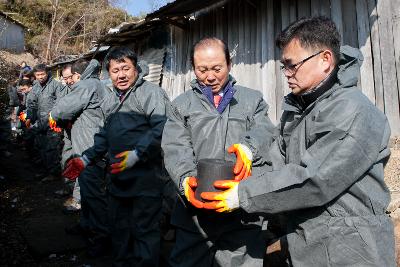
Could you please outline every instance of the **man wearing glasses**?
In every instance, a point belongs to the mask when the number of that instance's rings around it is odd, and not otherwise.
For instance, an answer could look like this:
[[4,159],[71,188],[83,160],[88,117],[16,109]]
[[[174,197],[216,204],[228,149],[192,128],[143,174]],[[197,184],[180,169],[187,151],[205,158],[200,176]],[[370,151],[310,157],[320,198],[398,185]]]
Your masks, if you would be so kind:
[[[213,185],[226,191],[215,193],[203,192],[201,197],[212,202],[205,203],[203,207],[221,212],[229,212],[240,208],[250,213],[261,212],[272,214],[284,213],[288,219],[286,236],[281,241],[287,240],[291,266],[395,266],[394,239],[392,222],[385,212],[390,200],[390,195],[384,181],[384,167],[390,155],[389,145],[390,129],[386,116],[380,111],[365,97],[357,86],[361,56],[358,50],[347,46],[340,49],[340,38],[334,23],[326,18],[319,17],[302,19],[292,24],[280,34],[276,43],[282,50],[282,69],[292,92],[285,97],[279,128],[280,132],[270,149],[269,155],[273,170],[249,177],[239,182],[233,181],[218,181]],[[278,242],[267,248],[267,254],[281,250],[284,242]]]
[[68,64],[64,66],[62,70],[62,78],[64,83],[69,86],[72,86],[74,83],[73,78],[72,80],[73,75],[71,70],[72,64]]

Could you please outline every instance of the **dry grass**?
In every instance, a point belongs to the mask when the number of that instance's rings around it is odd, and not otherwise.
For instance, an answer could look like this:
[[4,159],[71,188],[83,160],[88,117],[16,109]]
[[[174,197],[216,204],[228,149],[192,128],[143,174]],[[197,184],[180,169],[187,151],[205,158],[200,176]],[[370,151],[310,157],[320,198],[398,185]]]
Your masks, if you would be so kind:
[[24,53],[16,54],[3,50],[0,50],[0,58],[8,64],[6,65],[14,65],[14,66],[19,64],[23,61],[25,61],[28,65],[32,66],[32,67],[38,63],[37,59],[34,58],[32,54],[28,53]]

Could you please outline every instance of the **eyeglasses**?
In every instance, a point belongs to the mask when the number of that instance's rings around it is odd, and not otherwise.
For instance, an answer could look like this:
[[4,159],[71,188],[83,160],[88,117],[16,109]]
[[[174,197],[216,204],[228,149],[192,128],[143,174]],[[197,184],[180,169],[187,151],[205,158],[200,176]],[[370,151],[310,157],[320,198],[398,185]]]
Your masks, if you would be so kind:
[[72,79],[73,75],[72,73],[72,75],[64,77],[63,78],[64,81],[66,81],[70,79]]
[[301,61],[294,64],[290,64],[286,65],[284,64],[280,67],[282,72],[285,73],[285,71],[289,72],[289,74],[293,75],[297,70],[298,68],[296,67],[300,66],[307,61],[323,52],[323,50],[320,51],[302,60]]

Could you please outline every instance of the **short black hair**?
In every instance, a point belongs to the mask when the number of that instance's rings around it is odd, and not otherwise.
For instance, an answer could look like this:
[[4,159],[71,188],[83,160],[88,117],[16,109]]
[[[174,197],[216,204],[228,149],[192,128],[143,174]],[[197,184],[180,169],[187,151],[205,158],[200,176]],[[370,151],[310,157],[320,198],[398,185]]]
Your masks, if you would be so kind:
[[60,71],[63,71],[69,68],[72,68],[72,64],[68,63],[69,64],[66,64],[62,66],[62,70]]
[[137,56],[135,52],[131,49],[127,47],[114,47],[109,50],[104,60],[104,64],[105,64],[107,70],[109,70],[111,60],[114,60],[120,63],[121,62],[125,62],[124,58],[127,58],[131,60],[134,66],[138,65],[137,64]]
[[30,78],[33,77],[33,72],[32,70],[24,69],[23,71],[22,69],[21,76],[22,77],[26,77]]
[[288,45],[293,39],[298,39],[300,43],[303,48],[310,48],[315,49],[328,48],[333,52],[335,61],[337,63],[340,57],[340,47],[341,39],[338,31],[335,24],[331,19],[321,16],[317,16],[319,17],[302,18],[296,21],[291,24],[285,29],[279,35],[276,40],[276,45],[282,49]]
[[31,80],[23,79],[19,81],[19,86],[30,86],[28,87],[32,86],[32,84]]
[[89,64],[89,61],[88,61],[84,59],[80,59],[72,64],[71,68],[71,72],[74,74],[75,73],[82,74],[85,70]]
[[36,65],[35,65],[32,72],[34,73],[36,72],[40,72],[42,71],[47,72],[47,68],[45,64],[41,63]]
[[224,52],[225,58],[228,66],[229,64],[230,66],[231,60],[229,49],[227,44],[222,40],[218,38],[214,37],[205,37],[201,39],[194,44],[191,51],[191,58],[190,56],[192,66],[194,67],[194,54],[197,49],[201,47],[215,45],[220,45],[222,48]]

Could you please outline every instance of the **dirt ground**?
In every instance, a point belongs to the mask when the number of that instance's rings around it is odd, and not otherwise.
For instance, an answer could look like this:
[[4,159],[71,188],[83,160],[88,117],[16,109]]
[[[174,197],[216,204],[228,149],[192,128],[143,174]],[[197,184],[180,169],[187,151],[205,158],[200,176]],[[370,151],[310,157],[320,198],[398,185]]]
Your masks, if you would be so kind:
[[31,164],[24,153],[17,145],[13,144],[10,150],[13,156],[1,160],[0,173],[6,177],[0,181],[0,266],[110,266],[110,255],[94,260],[89,258],[85,253],[86,242],[79,237],[65,235],[64,227],[77,221],[77,215],[66,215],[62,213],[62,205],[66,198],[59,198],[53,192],[61,188],[63,184],[62,180],[44,183],[40,183],[40,179],[35,179],[34,175],[41,171],[40,167]]
[[[8,158],[2,157],[0,161],[0,174],[6,178],[0,180],[0,266],[60,266],[101,267],[111,266],[111,251],[103,256],[95,259],[88,256],[86,252],[87,242],[83,237],[66,234],[64,228],[78,222],[78,214],[66,214],[62,212],[63,203],[68,197],[58,197],[54,192],[64,186],[63,180],[48,182],[42,182],[34,176],[42,171],[41,167],[37,166],[30,162],[26,154],[19,145],[14,143],[9,145],[9,151],[14,154]],[[160,266],[166,266],[165,261],[173,245],[173,241],[163,241],[160,262]]]

